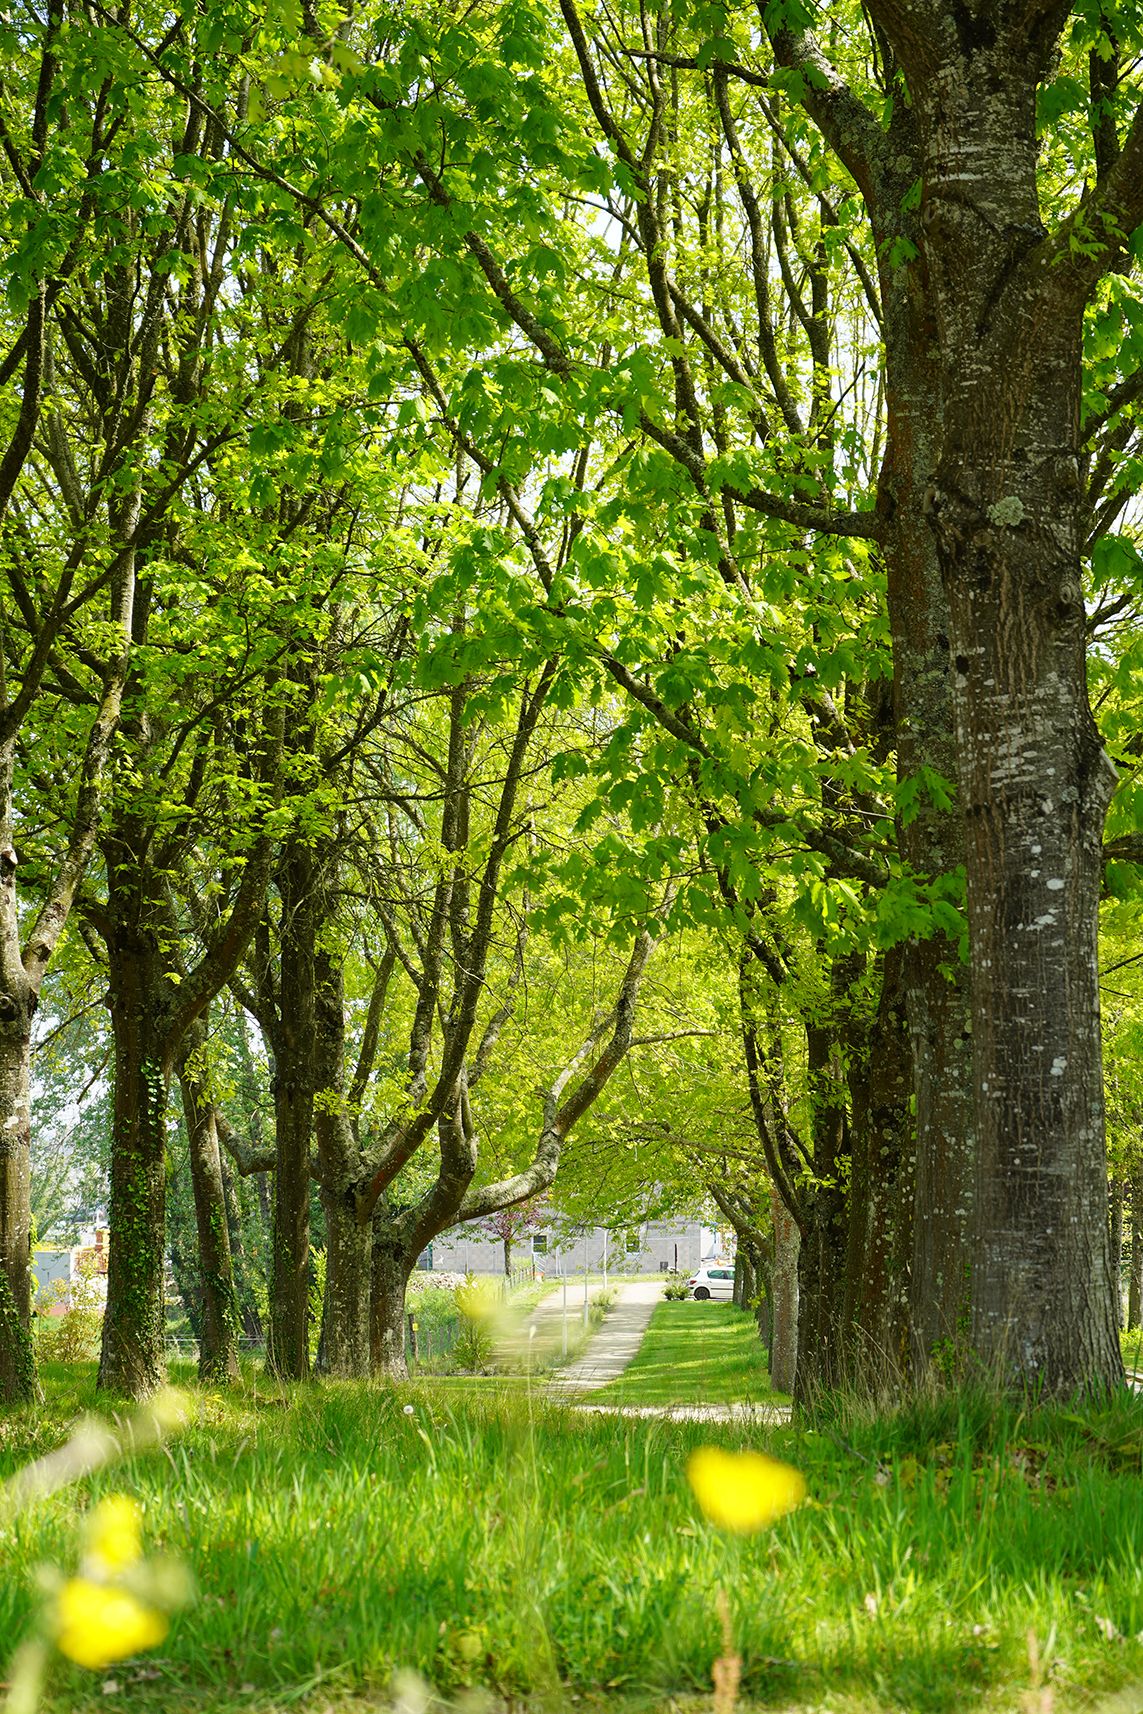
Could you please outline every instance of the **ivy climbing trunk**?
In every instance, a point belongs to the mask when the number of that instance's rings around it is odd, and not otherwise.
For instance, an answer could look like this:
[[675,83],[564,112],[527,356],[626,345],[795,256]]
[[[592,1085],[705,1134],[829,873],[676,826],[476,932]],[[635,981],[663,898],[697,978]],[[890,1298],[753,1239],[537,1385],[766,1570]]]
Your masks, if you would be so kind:
[[[238,1379],[238,1314],[222,1162],[214,1101],[202,1083],[201,1070],[195,1058],[184,1056],[180,1079],[184,1117],[187,1131],[198,1245],[198,1267],[202,1301],[198,1368],[199,1380],[205,1383],[226,1383]],[[204,1021],[197,1020],[183,1041],[190,1054],[204,1046],[207,1032]]]

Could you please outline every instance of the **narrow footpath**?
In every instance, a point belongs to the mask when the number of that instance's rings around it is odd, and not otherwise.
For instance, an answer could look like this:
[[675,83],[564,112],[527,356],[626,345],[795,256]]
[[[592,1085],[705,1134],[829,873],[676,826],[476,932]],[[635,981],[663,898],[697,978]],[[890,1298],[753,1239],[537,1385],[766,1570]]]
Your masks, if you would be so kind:
[[595,1390],[618,1377],[633,1359],[641,1344],[655,1306],[662,1297],[662,1281],[653,1278],[624,1281],[618,1288],[616,1301],[606,1313],[599,1327],[589,1339],[585,1350],[575,1361],[554,1373],[549,1383],[549,1391],[561,1394],[578,1394]]
[[661,1418],[677,1421],[743,1421],[773,1425],[790,1421],[790,1406],[743,1403],[659,1405],[592,1403],[583,1397],[617,1379],[632,1361],[641,1344],[655,1306],[662,1298],[662,1282],[654,1278],[626,1281],[619,1287],[617,1299],[589,1340],[586,1349],[575,1361],[552,1374],[547,1391],[575,1410],[600,1414]]

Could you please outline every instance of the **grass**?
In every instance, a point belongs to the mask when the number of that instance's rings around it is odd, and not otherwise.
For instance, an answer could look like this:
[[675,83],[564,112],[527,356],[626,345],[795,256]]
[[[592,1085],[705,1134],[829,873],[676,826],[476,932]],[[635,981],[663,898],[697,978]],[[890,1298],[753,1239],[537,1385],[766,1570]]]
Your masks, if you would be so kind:
[[592,1402],[634,1405],[658,1405],[773,1401],[780,1396],[771,1393],[765,1353],[752,1315],[729,1304],[691,1301],[663,1302],[655,1307],[643,1343],[631,1364],[620,1377],[592,1394]]
[[1143,1374],[1143,1329],[1137,1327],[1126,1330],[1121,1330],[1119,1335],[1121,1349],[1125,1365],[1128,1371]]
[[[1042,1411],[1025,1417],[985,1399],[951,1398],[877,1421],[856,1415],[808,1430],[573,1416],[534,1393],[446,1396],[429,1381],[394,1391],[347,1383],[291,1392],[257,1377],[229,1394],[194,1394],[193,1420],[179,1440],[48,1500],[0,1533],[0,1650],[21,1634],[34,1611],[36,1563],[74,1564],[76,1512],[99,1493],[131,1492],[144,1504],[147,1545],[181,1556],[193,1569],[200,1595],[153,1659],[94,1676],[59,1663],[51,1679],[51,1714],[97,1707],[150,1714],[347,1710],[386,1698],[394,1670],[412,1670],[453,1700],[476,1688],[503,1704],[661,1709],[707,1696],[719,1636],[713,1593],[728,1588],[747,1704],[837,1714],[1015,1714],[1032,1682],[1027,1636],[1034,1631],[1059,1714],[1143,1676],[1143,1404],[1128,1398],[1098,1414]],[[812,1502],[758,1538],[720,1538],[698,1516],[683,1474],[688,1451],[706,1441],[769,1449],[806,1471]],[[65,1420],[92,1401],[92,1371],[48,1370],[46,1407],[0,1420],[0,1475],[60,1440]]]

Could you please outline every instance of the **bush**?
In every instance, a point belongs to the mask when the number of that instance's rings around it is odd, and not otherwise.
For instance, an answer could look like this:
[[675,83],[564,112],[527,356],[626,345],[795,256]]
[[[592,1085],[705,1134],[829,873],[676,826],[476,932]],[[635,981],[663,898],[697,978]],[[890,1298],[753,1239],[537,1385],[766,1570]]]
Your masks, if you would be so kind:
[[38,1333],[39,1354],[44,1360],[67,1363],[88,1360],[98,1355],[104,1311],[104,1299],[98,1283],[99,1276],[94,1260],[79,1263],[78,1277],[70,1285],[63,1280],[54,1282],[52,1292],[56,1304],[70,1302],[70,1306],[62,1316],[46,1316],[42,1318]]

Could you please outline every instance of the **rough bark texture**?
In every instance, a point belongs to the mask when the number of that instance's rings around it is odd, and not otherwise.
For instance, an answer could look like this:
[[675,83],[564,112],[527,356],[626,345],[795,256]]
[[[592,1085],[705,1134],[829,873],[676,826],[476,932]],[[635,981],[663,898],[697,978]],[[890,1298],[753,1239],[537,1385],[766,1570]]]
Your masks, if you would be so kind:
[[107,842],[109,998],[114,1044],[115,1075],[109,1209],[110,1233],[106,1306],[98,1380],[99,1388],[143,1399],[162,1384],[164,1377],[164,1253],[166,1193],[165,1114],[171,1068],[164,1061],[162,966],[158,950],[155,902],[147,897],[131,845]]
[[914,1140],[910,1101],[913,1085],[913,1067],[906,1019],[905,954],[896,948],[884,958],[879,1002],[864,1057],[851,1065],[853,1147],[852,1151],[845,1317],[847,1343],[846,1372],[855,1381],[872,1385],[903,1376],[908,1366],[910,1260],[913,1241],[913,1186]]
[[[31,1034],[36,998],[28,983],[23,994],[0,993],[0,1217],[0,1406],[32,1401],[37,1395],[35,1357],[31,1326],[30,1083]],[[7,878],[0,880],[0,886],[11,884]]]
[[326,1277],[318,1371],[334,1378],[367,1378],[371,1367],[370,1324],[372,1230],[359,1222],[352,1194],[339,1196],[323,1189],[322,1198],[326,1224]]
[[[812,1023],[806,1025],[807,1061],[811,1093],[814,1185],[802,1200],[801,1233],[798,1266],[799,1290],[798,1359],[795,1396],[798,1404],[807,1405],[818,1391],[838,1386],[844,1375],[846,1269],[849,1235],[849,1201],[846,1182],[850,1141],[841,1039],[836,1020],[825,1026]],[[835,984],[845,980],[840,967],[834,967]]]
[[295,840],[282,859],[278,880],[281,903],[281,969],[277,1027],[274,1040],[276,1153],[270,1293],[270,1321],[267,1359],[271,1372],[284,1379],[304,1379],[309,1375],[308,1312],[310,1153],[313,1125],[315,1010],[315,914],[313,856],[305,846]]
[[[360,1219],[353,1188],[363,1169],[345,1085],[345,1014],[342,960],[321,936],[315,951],[315,1019],[314,1086],[318,1093],[314,1112],[314,1128],[326,1223],[326,1277],[318,1367],[321,1372],[340,1378],[365,1378],[370,1372],[369,1311],[371,1283],[371,1231],[369,1223]],[[323,890],[327,925],[331,895]]]
[[1122,1256],[1124,1239],[1125,1185],[1121,1179],[1113,1178],[1109,1185],[1109,1228],[1110,1274],[1112,1309],[1116,1327],[1121,1329],[1124,1324],[1121,1282]]
[[[824,62],[812,38],[777,29],[778,56],[818,70],[810,111],[861,187],[878,237],[891,226],[902,171],[922,187],[914,263],[882,272],[887,325],[904,300],[923,302],[932,324],[934,458],[926,506],[947,606],[960,811],[964,822],[970,947],[975,1135],[971,1338],[987,1370],[1055,1393],[1117,1383],[1122,1373],[1110,1302],[1095,927],[1102,827],[1112,780],[1086,698],[1081,570],[1086,520],[1080,439],[1080,335],[1084,303],[1143,212],[1143,122],[1137,119],[1120,158],[1100,162],[1099,185],[1076,223],[1048,239],[1039,217],[1035,90],[1050,69],[1066,13],[1062,7],[966,7],[935,0],[870,0],[868,14],[907,83],[915,145],[897,148]],[[891,581],[890,610],[895,633],[910,620]]]
[[960,798],[966,822],[977,1150],[972,1334],[980,1359],[1010,1377],[1061,1391],[1122,1378],[1110,1296],[1096,949],[1102,827],[1114,779],[1087,702],[1081,569],[1085,519],[1079,444],[1082,303],[1053,288],[1052,263],[1035,255],[1043,237],[1036,192],[1035,94],[1043,46],[1018,27],[957,31],[950,8],[930,67],[910,77],[924,133],[923,218],[941,362],[942,438],[930,508],[949,611]]
[[[898,778],[915,782],[928,769],[955,789],[957,762],[951,698],[950,621],[933,535],[924,512],[936,464],[935,432],[940,381],[934,333],[923,292],[897,292],[889,268],[882,280],[887,391],[886,453],[879,481],[879,505],[890,522],[883,549],[893,641],[895,719]],[[914,1369],[923,1374],[935,1349],[966,1335],[975,1158],[971,1036],[967,971],[950,941],[938,935],[911,938],[905,947],[902,977],[911,1049],[915,1106],[915,1211],[909,1287],[911,1352]],[[902,856],[920,876],[931,879],[954,874],[964,861],[964,828],[959,813],[941,810],[927,789],[898,830]],[[913,121],[905,110],[894,115],[894,132],[911,132]],[[891,253],[892,235],[877,233],[883,257]],[[887,197],[894,224],[902,218]]]
[[798,1353],[799,1304],[798,1291],[800,1235],[797,1224],[775,1189],[771,1188],[771,1206],[773,1226],[773,1259],[770,1276],[770,1297],[772,1309],[770,1355],[770,1377],[772,1387],[777,1391],[792,1395],[795,1389]]
[[1127,1325],[1133,1328],[1140,1327],[1143,1311],[1143,1169],[1138,1169],[1132,1179],[1131,1210],[1132,1237],[1131,1242]]
[[[184,1061],[180,1082],[188,1142],[196,1220],[201,1303],[198,1378],[205,1383],[225,1383],[239,1378],[238,1347],[239,1318],[230,1242],[230,1233],[215,1105],[192,1063],[189,1069]],[[198,1023],[188,1035],[192,1047],[201,1048],[207,1030]]]
[[383,1204],[375,1211],[372,1238],[372,1280],[370,1318],[370,1349],[372,1370],[377,1377],[390,1381],[406,1379],[408,1373],[405,1354],[405,1292],[417,1256],[394,1231],[392,1220]]

